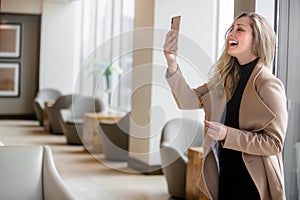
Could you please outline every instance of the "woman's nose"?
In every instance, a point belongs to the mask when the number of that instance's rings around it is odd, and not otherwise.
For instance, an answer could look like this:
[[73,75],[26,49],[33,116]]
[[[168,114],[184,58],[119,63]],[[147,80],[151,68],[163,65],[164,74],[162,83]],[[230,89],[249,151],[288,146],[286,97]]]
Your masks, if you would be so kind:
[[234,35],[233,30],[229,32],[228,36],[234,37]]
[[227,36],[227,38],[235,38],[235,34],[234,31],[230,31]]

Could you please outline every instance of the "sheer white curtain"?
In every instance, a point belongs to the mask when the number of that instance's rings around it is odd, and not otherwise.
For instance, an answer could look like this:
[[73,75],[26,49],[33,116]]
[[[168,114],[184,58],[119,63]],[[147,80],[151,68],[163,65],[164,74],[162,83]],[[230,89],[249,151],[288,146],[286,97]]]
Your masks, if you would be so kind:
[[110,107],[116,108],[128,111],[131,109],[131,79],[132,57],[133,39],[134,5],[134,0],[90,0],[86,1],[82,1],[82,42],[81,57],[82,63],[79,88],[82,95],[92,95],[103,99],[106,98],[105,89],[106,88],[105,79],[102,75],[91,73],[94,62],[108,65],[119,66],[123,72],[122,74],[112,73],[112,89]]

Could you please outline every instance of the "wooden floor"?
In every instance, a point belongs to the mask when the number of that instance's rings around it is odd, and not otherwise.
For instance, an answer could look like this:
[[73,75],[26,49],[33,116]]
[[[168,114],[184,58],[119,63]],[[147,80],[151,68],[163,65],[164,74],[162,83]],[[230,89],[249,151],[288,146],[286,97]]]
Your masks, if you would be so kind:
[[52,150],[55,164],[58,171],[67,186],[78,200],[112,200],[116,199],[121,200],[167,200],[171,199],[168,194],[166,181],[164,175],[145,175],[137,173],[135,170],[127,167],[127,163],[123,162],[107,162],[104,158],[102,154],[92,155],[88,152],[84,150],[83,146],[76,146],[66,144],[65,136],[61,135],[54,135],[44,130],[44,128],[39,126],[37,121],[23,120],[0,120],[0,140],[6,145],[37,145],[35,144],[49,145]]

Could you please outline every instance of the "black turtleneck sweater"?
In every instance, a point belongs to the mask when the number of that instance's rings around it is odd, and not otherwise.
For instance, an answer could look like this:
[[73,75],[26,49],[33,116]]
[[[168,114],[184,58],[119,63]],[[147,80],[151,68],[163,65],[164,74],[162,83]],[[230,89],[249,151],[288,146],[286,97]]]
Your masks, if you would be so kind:
[[[219,163],[220,165],[219,188],[219,200],[259,200],[259,194],[256,187],[247,170],[242,158],[242,152],[224,148],[220,147]],[[227,103],[225,116],[225,120],[224,124],[227,126],[239,129],[239,113],[241,100],[245,87],[252,72],[254,68],[258,61],[258,58],[249,63],[244,65],[239,66],[240,79],[238,83],[237,87],[230,101]]]

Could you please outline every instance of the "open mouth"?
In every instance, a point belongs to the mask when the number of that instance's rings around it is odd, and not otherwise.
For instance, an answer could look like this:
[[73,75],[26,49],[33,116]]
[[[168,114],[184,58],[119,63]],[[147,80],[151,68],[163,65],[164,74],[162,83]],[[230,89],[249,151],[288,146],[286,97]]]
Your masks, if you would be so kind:
[[233,40],[230,40],[229,43],[230,46],[237,46],[238,44],[238,42]]

